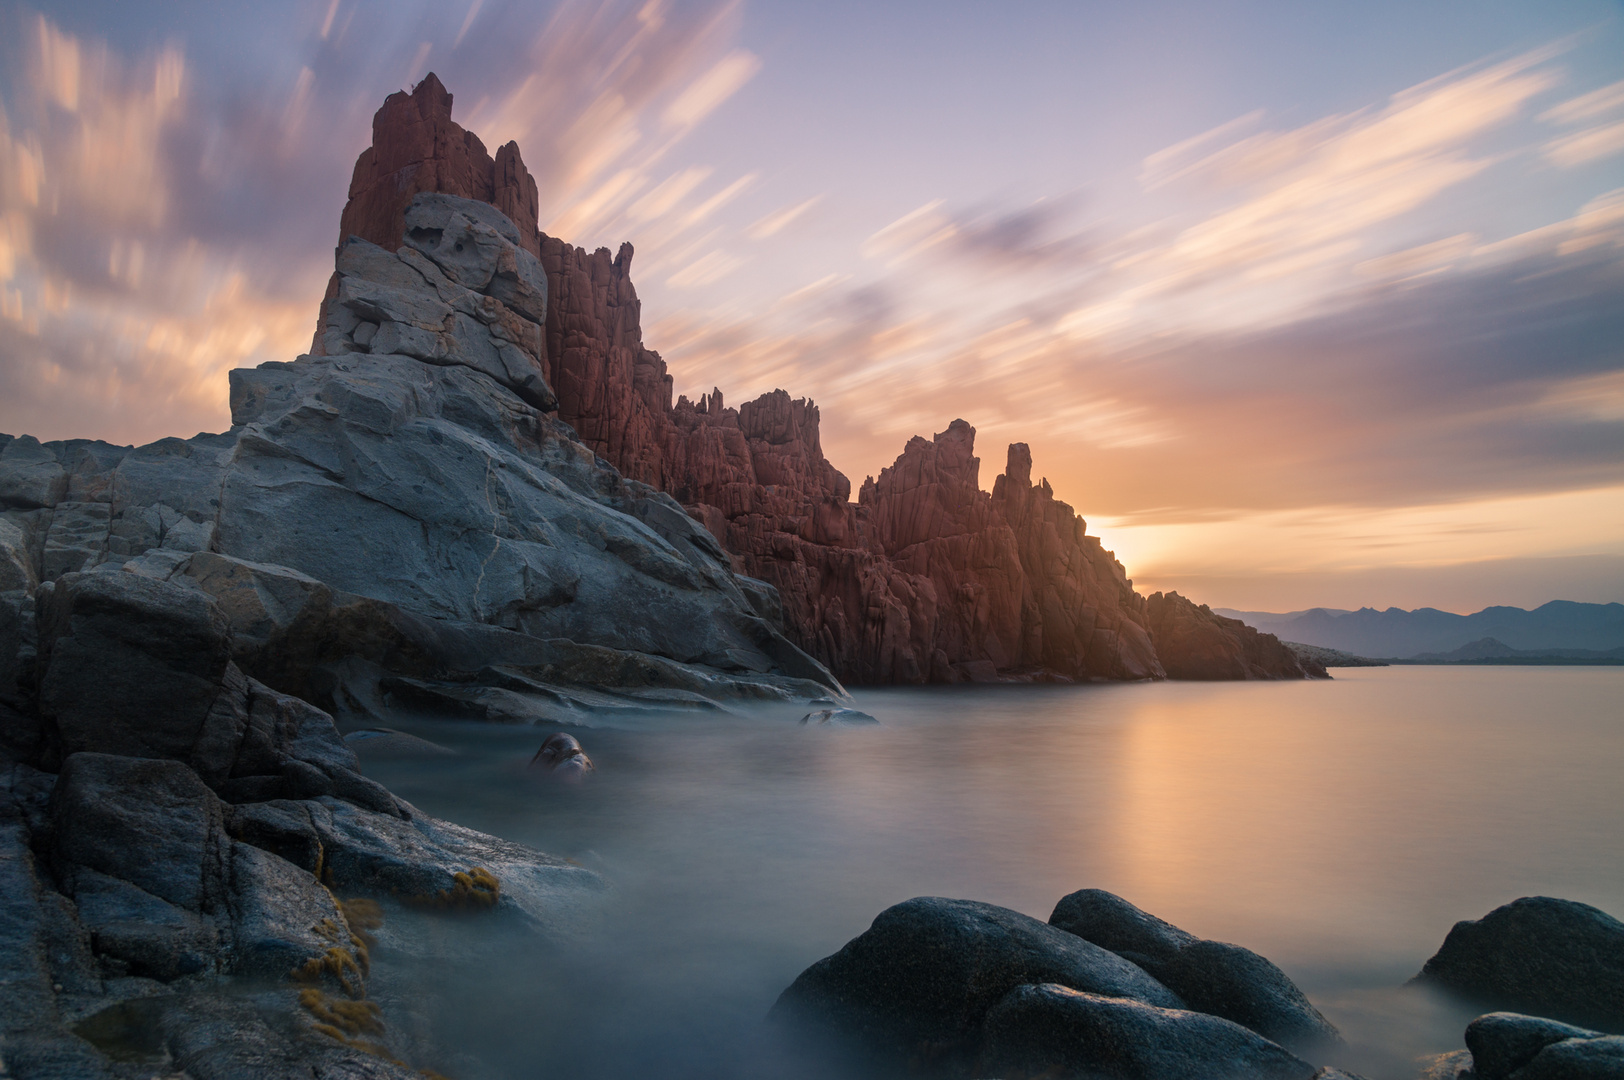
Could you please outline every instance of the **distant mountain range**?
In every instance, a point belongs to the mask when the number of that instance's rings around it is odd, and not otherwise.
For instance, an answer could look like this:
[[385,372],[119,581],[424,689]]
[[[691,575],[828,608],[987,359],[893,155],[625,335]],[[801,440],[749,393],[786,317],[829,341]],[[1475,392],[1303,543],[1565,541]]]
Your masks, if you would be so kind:
[[[1220,614],[1241,620],[1280,639],[1344,651],[1366,657],[1411,659],[1424,654],[1453,654],[1471,645],[1487,647],[1483,639],[1492,639],[1493,646],[1510,651],[1500,659],[1514,661],[1514,653],[1570,654],[1577,650],[1603,654],[1624,647],[1624,603],[1593,604],[1554,600],[1531,611],[1513,607],[1491,607],[1467,616],[1425,607],[1415,610],[1362,608],[1356,611],[1322,608],[1283,613],[1215,609]],[[1452,656],[1448,659],[1489,661],[1491,656]]]

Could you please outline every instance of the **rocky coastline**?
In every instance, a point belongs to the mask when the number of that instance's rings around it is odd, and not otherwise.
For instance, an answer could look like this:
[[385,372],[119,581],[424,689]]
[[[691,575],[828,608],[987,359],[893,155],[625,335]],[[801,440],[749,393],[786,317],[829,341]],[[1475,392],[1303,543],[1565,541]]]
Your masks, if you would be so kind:
[[[451,96],[433,75],[380,108],[354,177],[311,354],[230,374],[231,430],[134,447],[0,435],[0,1077],[237,1078],[458,1075],[461,1062],[423,1035],[389,957],[475,962],[492,921],[548,939],[589,920],[606,882],[580,866],[425,814],[363,775],[334,718],[379,724],[397,709],[555,726],[603,713],[662,715],[756,701],[806,703],[806,724],[860,724],[844,685],[1325,677],[1314,659],[1174,593],[1139,596],[1122,566],[1013,443],[990,492],[981,489],[974,428],[961,419],[908,446],[857,490],[822,456],[816,405],[778,390],[735,408],[714,393],[675,401],[663,360],[643,345],[630,246],[588,253],[538,231],[536,188],[514,143],[494,155],[451,119]],[[1333,1076],[1338,1034],[1276,966],[1239,946],[1202,941],[1107,894],[1086,890],[1064,898],[1048,924],[984,904],[927,898],[900,905],[784,992],[775,1019],[838,1029],[838,1041],[931,1076]],[[1623,1023],[1617,964],[1598,974],[1586,957],[1622,955],[1619,924],[1583,904],[1523,900],[1455,932],[1420,977],[1525,1016],[1481,1018],[1454,1075],[1535,1080],[1615,1056]],[[556,746],[547,765],[578,780],[594,768],[579,746]],[[1582,924],[1590,953],[1563,952]]]
[[[1335,1064],[1349,1052],[1339,1032],[1276,965],[1242,946],[1200,939],[1101,889],[1084,889],[1061,898],[1047,923],[995,905],[935,897],[918,897],[882,911],[867,931],[805,970],[779,997],[770,1017],[806,1047],[861,1075],[1144,1080],[1358,1080]],[[1422,1062],[1422,1080],[1598,1080],[1624,1075],[1624,925],[1588,904],[1530,896],[1458,925],[1413,981],[1439,987],[1490,1010],[1465,1028],[1466,1049]]]

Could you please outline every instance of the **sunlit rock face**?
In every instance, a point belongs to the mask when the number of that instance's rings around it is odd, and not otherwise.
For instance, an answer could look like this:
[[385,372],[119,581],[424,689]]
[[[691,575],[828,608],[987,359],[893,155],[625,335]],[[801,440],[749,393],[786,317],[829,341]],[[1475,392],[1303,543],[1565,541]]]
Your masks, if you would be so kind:
[[[538,231],[536,187],[513,143],[489,159],[478,139],[451,120],[451,94],[431,75],[411,93],[392,95],[374,118],[374,145],[361,155],[341,222],[340,270],[324,310],[324,330],[352,317],[331,314],[334,299],[365,315],[346,294],[345,262],[357,235],[409,261],[416,249],[406,210],[421,192],[439,191],[491,203],[512,218],[518,248],[539,255],[548,300],[540,356],[560,420],[572,426],[584,444],[628,477],[670,494],[723,545],[737,571],[777,586],[788,635],[845,681],[867,684],[1047,679],[1144,679],[1166,675],[1150,632],[1146,606],[1113,556],[1046,484],[1033,485],[1028,447],[1015,443],[991,496],[980,489],[973,428],[960,419],[932,439],[918,438],[852,502],[851,483],[822,456],[817,405],[778,389],[734,409],[718,389],[695,402],[677,397],[663,359],[643,344],[630,245],[587,252]],[[1302,677],[1301,667],[1287,649],[1263,650],[1249,645],[1244,662],[1202,666],[1207,678]],[[433,363],[454,347],[455,332],[414,341],[408,350]],[[351,347],[318,333],[318,350]],[[516,307],[494,289],[462,285]],[[479,314],[442,298],[463,319]],[[481,369],[501,381],[505,375],[488,362]]]

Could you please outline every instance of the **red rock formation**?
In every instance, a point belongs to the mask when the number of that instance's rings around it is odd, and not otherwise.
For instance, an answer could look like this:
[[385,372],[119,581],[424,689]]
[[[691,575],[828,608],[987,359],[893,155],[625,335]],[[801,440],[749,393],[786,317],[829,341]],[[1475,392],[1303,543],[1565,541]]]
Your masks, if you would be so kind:
[[[451,120],[453,96],[431,72],[410,92],[392,93],[373,117],[373,144],[361,153],[356,163],[340,222],[339,247],[352,234],[393,252],[402,246],[405,210],[419,192],[438,192],[489,202],[506,214],[519,228],[522,246],[539,255],[538,188],[524,165],[516,141],[500,147],[494,161],[479,138]],[[334,273],[324,297],[311,352],[319,354],[327,304],[337,294],[338,276]]]
[[1240,620],[1217,615],[1206,605],[1197,605],[1176,592],[1151,594],[1147,602],[1148,621],[1157,652],[1170,678],[1201,680],[1229,680],[1330,677],[1324,666],[1312,661],[1303,662],[1274,635],[1261,633]]
[[[629,275],[634,249],[584,251],[537,231],[538,192],[513,142],[491,159],[478,139],[451,120],[452,97],[432,74],[411,92],[391,95],[374,118],[374,144],[358,159],[340,229],[392,250],[400,246],[405,208],[419,191],[438,191],[492,202],[512,219],[547,271],[549,297],[544,340],[549,380],[559,399],[558,417],[574,426],[583,442],[629,477],[671,493],[724,544],[739,571],[777,586],[789,635],[845,681],[861,684],[1052,678],[1162,678],[1145,605],[1120,565],[1046,483],[1032,486],[1030,450],[1015,443],[991,495],[980,489],[973,427],[958,419],[933,439],[912,438],[894,464],[864,484],[857,504],[850,503],[851,485],[822,455],[817,406],[778,389],[736,409],[724,405],[722,392],[672,402],[673,381],[659,355],[642,344],[639,301]],[[1265,669],[1279,658],[1259,654],[1252,666]]]

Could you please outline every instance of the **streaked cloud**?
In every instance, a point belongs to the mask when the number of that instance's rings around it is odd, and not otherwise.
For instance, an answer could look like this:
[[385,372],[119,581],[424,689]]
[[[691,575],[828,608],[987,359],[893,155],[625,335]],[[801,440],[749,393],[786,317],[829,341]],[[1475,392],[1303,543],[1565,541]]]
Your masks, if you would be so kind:
[[1546,143],[1543,150],[1546,157],[1559,166],[1572,167],[1591,163],[1624,152],[1624,120],[1610,124],[1598,125],[1565,135]]
[[1541,121],[1557,124],[1573,124],[1624,111],[1624,81],[1620,81],[1583,94],[1544,111],[1538,116]]
[[752,239],[763,240],[774,236],[802,217],[822,200],[823,196],[820,194],[768,214],[751,224],[746,231]]

